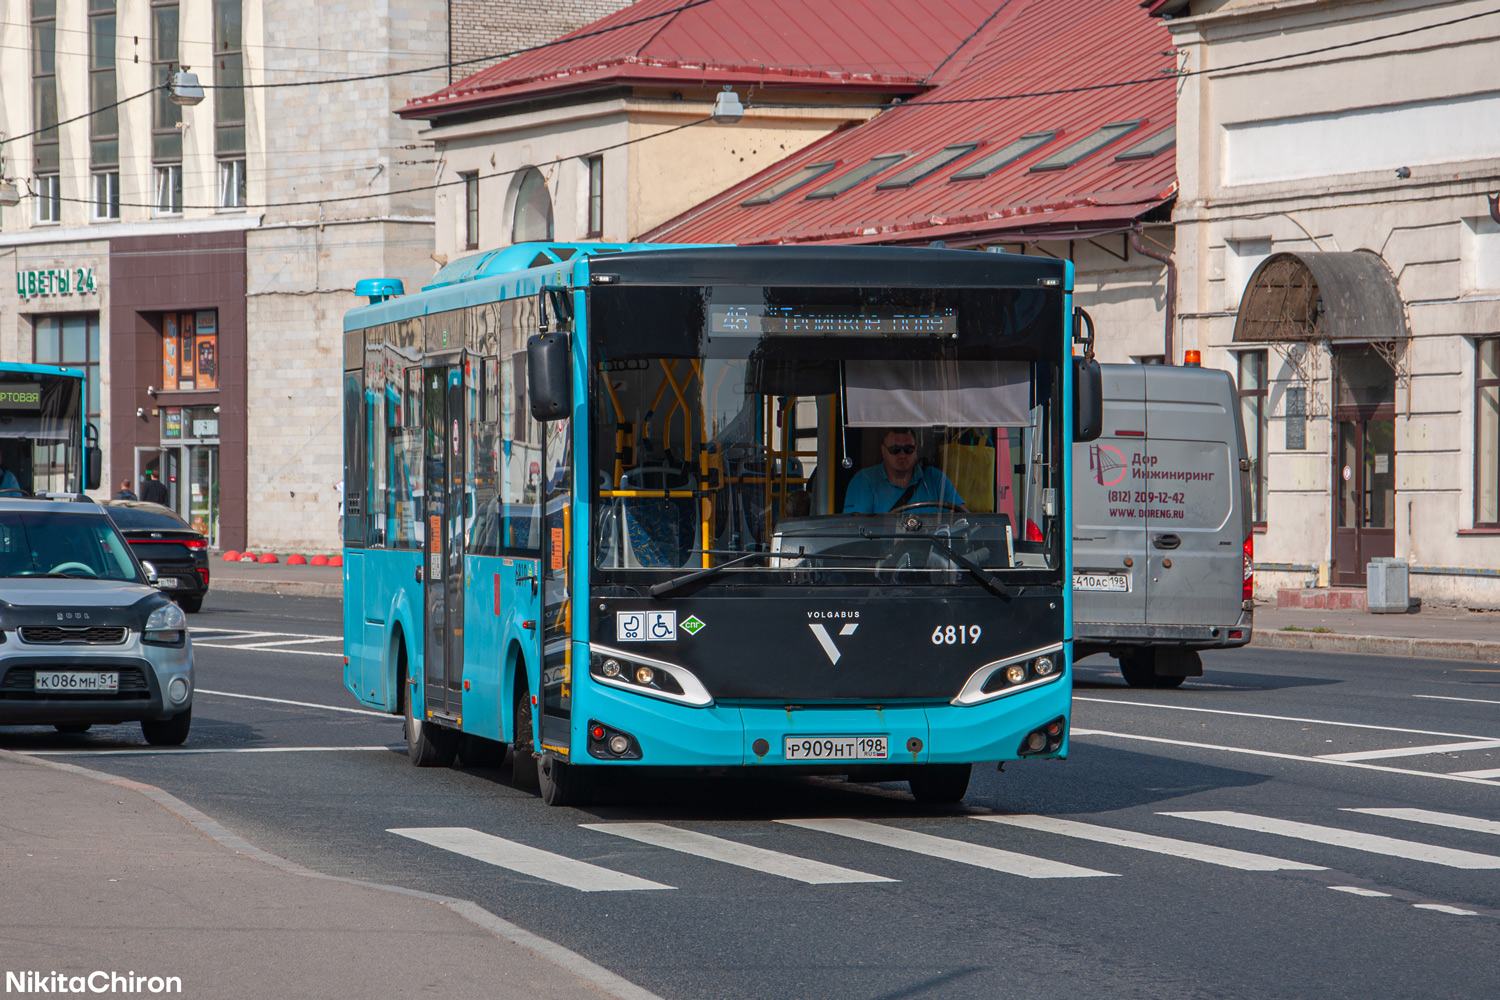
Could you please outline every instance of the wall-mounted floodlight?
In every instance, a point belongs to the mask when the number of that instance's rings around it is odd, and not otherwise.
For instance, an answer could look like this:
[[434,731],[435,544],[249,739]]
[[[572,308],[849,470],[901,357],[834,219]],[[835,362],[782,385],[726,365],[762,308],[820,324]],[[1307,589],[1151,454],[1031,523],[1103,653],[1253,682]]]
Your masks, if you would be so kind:
[[195,73],[188,72],[185,68],[173,74],[170,86],[169,97],[172,103],[181,106],[194,106],[201,103],[205,97],[203,89]]
[[729,86],[725,86],[716,97],[711,114],[712,121],[722,124],[731,124],[739,122],[744,117],[744,108],[737,93]]
[[17,186],[12,182],[8,180],[0,181],[0,206],[9,207],[13,207],[18,205],[20,200],[19,192]]

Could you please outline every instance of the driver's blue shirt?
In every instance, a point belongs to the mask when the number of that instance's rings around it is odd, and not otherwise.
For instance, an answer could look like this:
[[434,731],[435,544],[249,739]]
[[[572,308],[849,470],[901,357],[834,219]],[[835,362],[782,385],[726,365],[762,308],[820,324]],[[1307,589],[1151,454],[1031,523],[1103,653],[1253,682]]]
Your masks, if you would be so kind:
[[[844,513],[857,513],[868,514],[889,512],[911,483],[899,487],[889,481],[883,463],[862,470],[854,476],[850,483],[845,496]],[[919,464],[913,470],[913,476],[920,476],[920,482],[905,503],[940,502],[957,506],[964,503],[948,478],[938,468]]]
[[8,491],[21,492],[18,481],[12,472],[7,469],[0,469],[0,492]]

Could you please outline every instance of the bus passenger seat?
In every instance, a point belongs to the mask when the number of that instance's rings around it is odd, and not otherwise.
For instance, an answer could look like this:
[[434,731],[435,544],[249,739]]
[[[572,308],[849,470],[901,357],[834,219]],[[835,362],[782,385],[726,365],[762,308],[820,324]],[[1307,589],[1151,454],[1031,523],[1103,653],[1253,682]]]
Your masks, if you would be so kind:
[[[680,567],[686,565],[693,554],[691,550],[700,547],[698,536],[700,529],[697,500],[687,497],[662,498],[626,497],[621,504],[626,567]],[[621,476],[621,488],[627,490],[690,490],[695,487],[691,473],[668,465],[631,469]]]

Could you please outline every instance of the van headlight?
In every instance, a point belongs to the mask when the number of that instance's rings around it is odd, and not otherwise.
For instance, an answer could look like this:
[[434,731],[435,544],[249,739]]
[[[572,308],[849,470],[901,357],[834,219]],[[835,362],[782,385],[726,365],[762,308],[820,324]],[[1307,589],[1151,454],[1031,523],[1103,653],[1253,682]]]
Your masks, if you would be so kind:
[[152,644],[177,646],[183,643],[185,636],[186,621],[185,614],[177,604],[168,602],[152,612],[147,621],[142,640]]

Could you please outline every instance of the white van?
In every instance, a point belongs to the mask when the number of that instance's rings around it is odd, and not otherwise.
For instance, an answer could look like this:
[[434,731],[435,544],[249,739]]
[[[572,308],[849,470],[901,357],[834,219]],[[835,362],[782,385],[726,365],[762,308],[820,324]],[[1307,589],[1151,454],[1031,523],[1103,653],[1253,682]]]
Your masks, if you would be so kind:
[[1127,684],[1138,687],[1170,688],[1204,672],[1198,650],[1242,646],[1250,643],[1252,619],[1252,548],[1249,465],[1234,383],[1228,373],[1194,366],[1173,367],[1130,364],[1104,364],[1104,429],[1097,441],[1075,444],[1072,501],[1074,505],[1074,620],[1076,657],[1107,651],[1118,659]]

